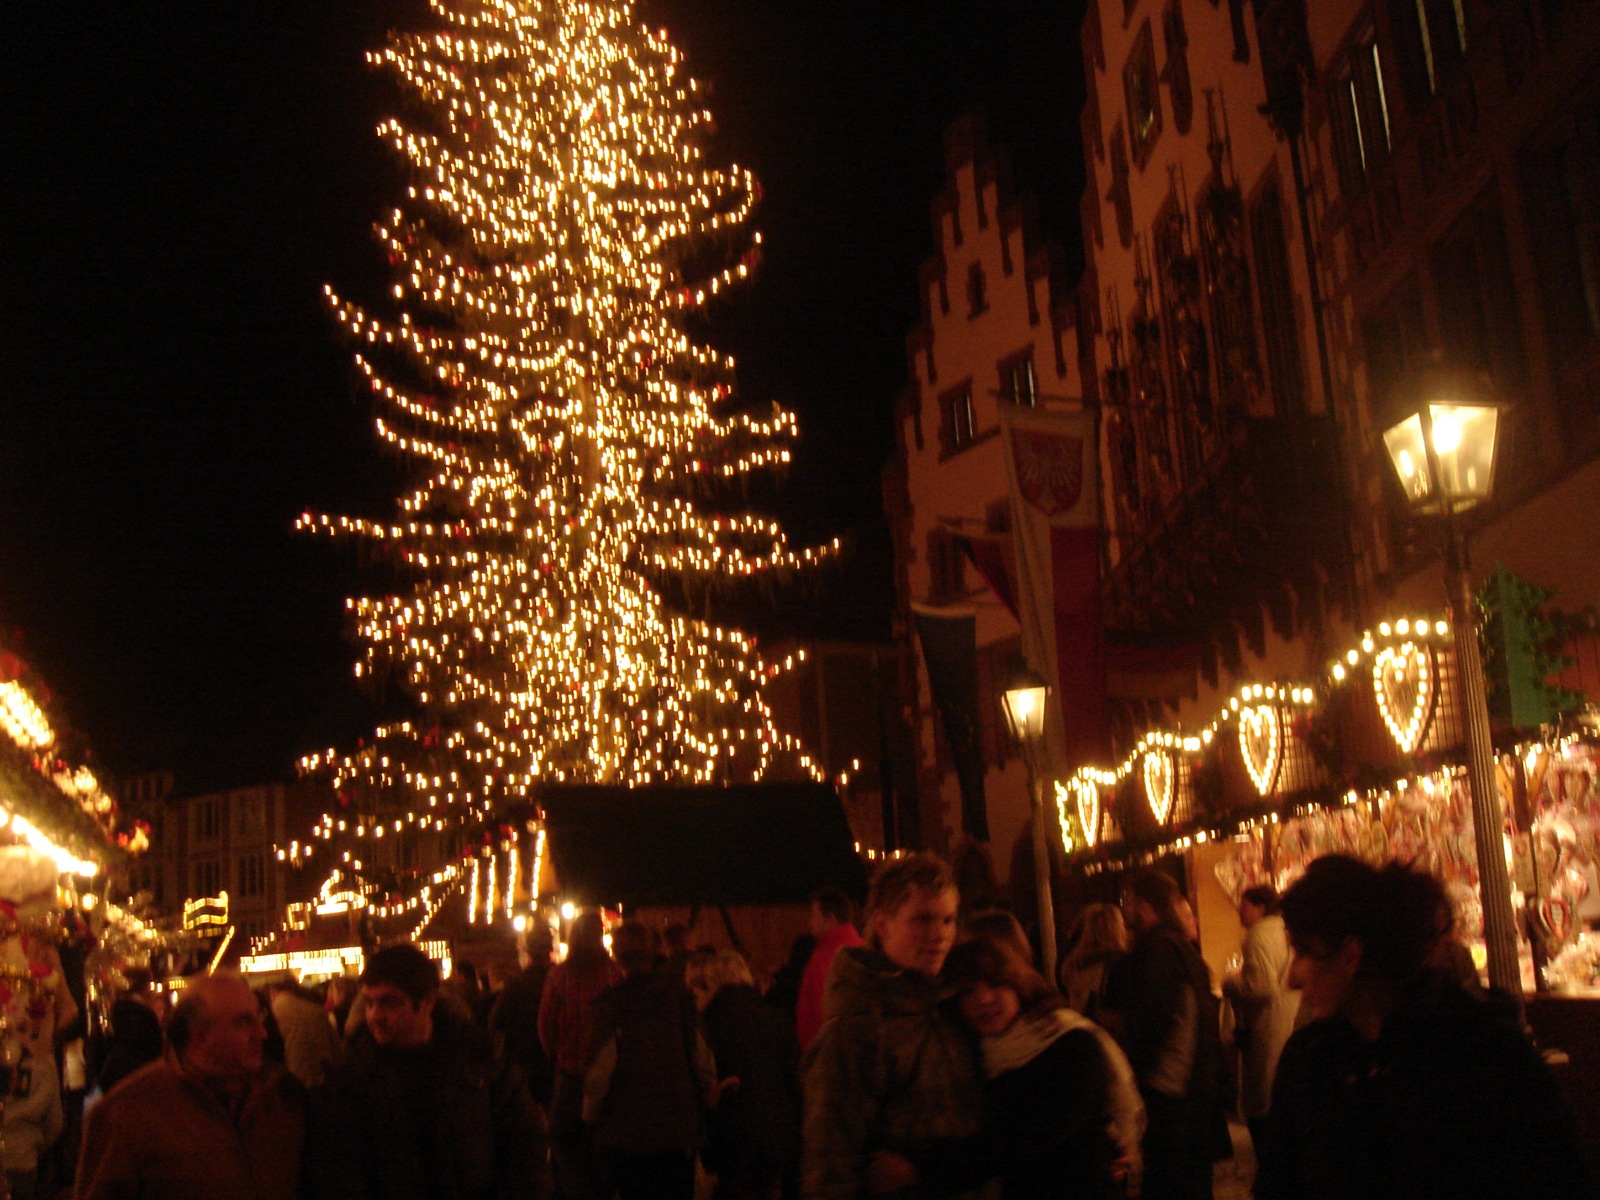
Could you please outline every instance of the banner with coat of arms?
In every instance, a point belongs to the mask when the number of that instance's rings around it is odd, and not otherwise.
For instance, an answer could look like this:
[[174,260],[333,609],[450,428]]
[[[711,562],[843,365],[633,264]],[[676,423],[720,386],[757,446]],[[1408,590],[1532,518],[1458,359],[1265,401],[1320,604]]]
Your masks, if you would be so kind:
[[1046,738],[1055,767],[1063,771],[1105,759],[1110,748],[1106,698],[1106,650],[1101,605],[1101,561],[1097,449],[1093,412],[1085,410],[1027,409],[1002,404],[1001,427],[1009,485],[1023,652],[1030,665],[1046,677],[1053,689]]

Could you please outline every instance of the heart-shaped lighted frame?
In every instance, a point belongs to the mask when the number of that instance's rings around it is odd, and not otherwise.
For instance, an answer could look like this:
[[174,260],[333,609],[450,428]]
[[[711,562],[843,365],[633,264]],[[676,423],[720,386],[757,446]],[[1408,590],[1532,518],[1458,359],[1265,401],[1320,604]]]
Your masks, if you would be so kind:
[[1408,641],[1397,647],[1386,647],[1375,656],[1372,671],[1373,686],[1380,715],[1402,753],[1411,754],[1420,746],[1427,732],[1434,711],[1436,695],[1436,670],[1432,647]]
[[1238,714],[1238,732],[1241,755],[1252,782],[1260,795],[1268,796],[1276,789],[1283,762],[1286,734],[1283,710],[1276,705],[1258,705],[1241,708]]
[[1089,849],[1095,847],[1099,839],[1102,815],[1102,806],[1099,786],[1087,779],[1075,778],[1071,783],[1077,816]]
[[1154,749],[1145,751],[1142,762],[1142,773],[1145,792],[1150,809],[1159,824],[1166,825],[1172,817],[1176,787],[1176,768],[1172,755],[1165,750]]

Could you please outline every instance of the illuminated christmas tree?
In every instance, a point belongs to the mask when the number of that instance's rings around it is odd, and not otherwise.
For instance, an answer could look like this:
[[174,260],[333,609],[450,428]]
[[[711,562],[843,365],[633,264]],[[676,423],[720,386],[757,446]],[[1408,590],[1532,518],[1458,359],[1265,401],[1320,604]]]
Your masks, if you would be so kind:
[[773,723],[761,689],[786,664],[765,662],[745,635],[681,611],[705,600],[707,585],[814,562],[837,547],[793,552],[770,519],[712,508],[727,484],[789,457],[793,417],[731,412],[733,362],[692,337],[685,319],[751,271],[760,237],[744,231],[758,188],[748,172],[706,166],[700,146],[710,120],[666,35],[639,27],[626,0],[434,0],[438,31],[395,36],[373,60],[391,70],[415,105],[379,130],[411,166],[409,197],[377,230],[395,270],[391,304],[379,315],[327,291],[332,308],[362,344],[355,359],[378,401],[377,433],[415,467],[415,483],[390,522],[304,515],[301,528],[369,539],[390,556],[409,582],[399,593],[349,602],[365,652],[356,673],[400,685],[415,701],[418,717],[385,726],[353,753],[330,751],[303,764],[329,774],[341,801],[316,830],[312,846],[334,871],[328,888],[385,915],[430,913],[468,859],[424,877],[377,840],[426,833],[489,843],[540,781],[635,784],[745,780],[814,766]]

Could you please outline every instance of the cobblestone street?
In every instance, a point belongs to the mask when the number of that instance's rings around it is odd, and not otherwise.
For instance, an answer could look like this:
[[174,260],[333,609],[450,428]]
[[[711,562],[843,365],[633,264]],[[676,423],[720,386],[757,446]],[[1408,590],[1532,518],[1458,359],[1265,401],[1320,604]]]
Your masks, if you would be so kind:
[[1230,1123],[1230,1132],[1234,1147],[1234,1158],[1219,1164],[1215,1167],[1214,1186],[1215,1200],[1249,1200],[1255,1171],[1255,1157],[1246,1126],[1236,1123]]

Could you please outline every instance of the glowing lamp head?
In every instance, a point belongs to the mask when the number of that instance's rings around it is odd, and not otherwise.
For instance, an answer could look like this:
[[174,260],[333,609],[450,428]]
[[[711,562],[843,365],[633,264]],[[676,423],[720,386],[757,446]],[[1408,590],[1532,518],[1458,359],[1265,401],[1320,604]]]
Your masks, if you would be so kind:
[[1385,447],[1408,504],[1418,513],[1431,514],[1460,511],[1486,500],[1492,494],[1501,406],[1488,399],[1488,386],[1479,377],[1435,366],[1412,377],[1403,387],[1413,402],[1383,434]]
[[1003,704],[1011,734],[1023,746],[1035,745],[1042,738],[1044,726],[1044,713],[1049,687],[1042,677],[1030,669],[1024,669],[1013,677],[1003,695]]

